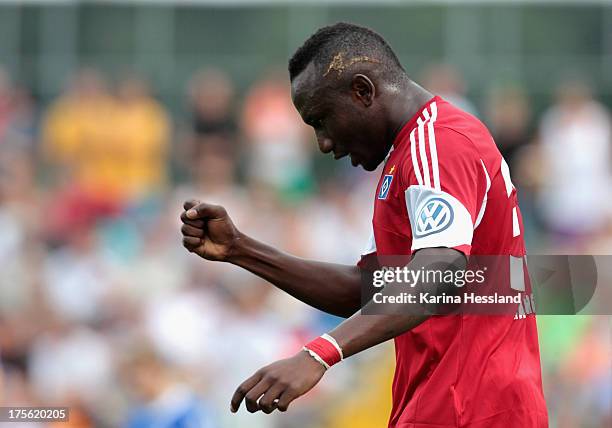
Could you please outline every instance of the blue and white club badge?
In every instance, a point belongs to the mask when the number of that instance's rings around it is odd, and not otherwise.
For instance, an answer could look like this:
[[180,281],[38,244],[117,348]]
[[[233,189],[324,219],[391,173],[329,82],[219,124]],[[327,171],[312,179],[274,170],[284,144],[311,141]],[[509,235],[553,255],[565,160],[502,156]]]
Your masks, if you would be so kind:
[[391,185],[393,178],[393,174],[396,168],[396,166],[394,165],[389,169],[388,174],[384,175],[383,179],[378,196],[378,199],[382,199],[383,200],[387,198]]
[[384,175],[382,183],[379,190],[378,199],[382,199],[383,200],[387,198],[391,184],[393,179],[393,175]]
[[447,201],[440,197],[431,197],[424,202],[418,211],[414,233],[415,237],[419,238],[444,231],[452,224],[454,214],[451,206]]

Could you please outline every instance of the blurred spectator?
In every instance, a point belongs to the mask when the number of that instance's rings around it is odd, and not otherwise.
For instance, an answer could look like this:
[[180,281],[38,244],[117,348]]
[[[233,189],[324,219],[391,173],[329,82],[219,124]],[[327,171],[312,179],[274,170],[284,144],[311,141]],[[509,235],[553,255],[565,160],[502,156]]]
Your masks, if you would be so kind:
[[47,113],[43,130],[44,150],[46,159],[62,173],[87,192],[98,193],[119,201],[145,198],[163,189],[167,180],[167,156],[170,133],[170,122],[164,108],[151,97],[144,81],[135,77],[131,77],[120,82],[117,92],[117,97],[113,97],[107,89],[101,76],[93,70],[83,70],[73,81],[68,91],[53,104]]
[[533,248],[535,242],[539,242],[541,238],[541,223],[536,204],[537,185],[540,180],[540,161],[537,148],[533,144],[533,135],[531,127],[531,107],[527,95],[520,86],[513,84],[503,84],[492,87],[489,92],[486,104],[487,124],[502,155],[509,166],[512,180],[518,191],[519,202],[523,219],[523,225],[526,232],[525,237],[528,248]]
[[112,124],[114,140],[108,142],[107,155],[112,150],[117,168],[114,180],[109,176],[109,181],[107,185],[115,186],[129,198],[138,200],[163,191],[168,183],[168,160],[171,125],[170,119],[164,107],[152,97],[147,83],[141,78],[134,76],[130,76],[119,83],[117,93],[117,103]]
[[511,85],[495,86],[490,92],[486,109],[488,116],[488,124],[497,145],[502,155],[509,165],[512,172],[513,170],[515,156],[518,150],[529,142],[531,137],[529,128],[531,115],[529,101],[524,91],[519,86]]
[[254,85],[246,96],[242,119],[242,125],[249,148],[249,178],[269,185],[288,196],[308,192],[312,186],[311,165],[315,145],[306,136],[307,128],[302,122],[291,101],[290,90],[285,74],[270,73]]
[[220,70],[212,69],[205,69],[195,75],[189,84],[188,92],[192,117],[192,129],[196,139],[212,135],[229,137],[233,137],[237,129],[234,116],[234,87],[229,77]]
[[25,154],[32,156],[35,142],[35,116],[33,100],[28,90],[21,86],[13,84],[7,73],[0,67],[0,157],[10,151]]
[[449,64],[435,64],[428,67],[424,71],[420,80],[425,88],[434,94],[438,95],[462,110],[477,116],[477,110],[472,102],[466,97],[467,87],[465,80],[459,71]]
[[141,345],[135,352],[124,366],[122,370],[123,379],[128,385],[131,391],[140,404],[135,406],[130,412],[124,426],[128,428],[215,428],[219,426],[214,422],[213,414],[203,399],[196,394],[188,383],[182,380],[180,374],[144,345]]
[[78,400],[94,406],[104,398],[111,385],[113,364],[111,356],[112,352],[110,345],[100,333],[84,325],[71,325],[58,319],[46,326],[46,331],[38,337],[31,349],[28,368],[32,384],[37,395],[46,402],[57,404]]
[[612,418],[612,384],[610,380],[610,354],[612,350],[610,342],[610,327],[608,317],[578,315],[573,317],[561,316],[538,316],[538,327],[541,346],[544,387],[551,419],[551,425],[566,428],[597,428],[608,426]]
[[243,201],[246,195],[243,188],[236,183],[236,172],[237,168],[236,159],[232,154],[231,148],[232,140],[220,135],[206,137],[206,146],[200,147],[199,156],[192,159],[193,171],[192,189],[185,190],[185,194],[190,193],[194,195],[206,195],[206,199],[212,203],[226,205],[228,210],[236,211],[238,216],[242,216]]
[[234,92],[233,84],[227,75],[220,70],[214,69],[205,69],[198,72],[190,81],[187,90],[189,106],[190,121],[188,133],[183,139],[183,143],[179,148],[178,159],[182,168],[191,173],[192,177],[198,174],[197,167],[209,146],[218,146],[220,142],[223,147],[217,147],[234,158],[238,155],[237,138],[237,127],[235,117]]
[[86,69],[80,71],[71,81],[67,91],[58,98],[49,108],[45,116],[42,132],[44,158],[61,175],[72,175],[74,180],[85,188],[93,187],[96,191],[103,189],[106,183],[107,165],[113,161],[112,151],[108,156],[106,151],[114,133],[112,126],[113,101],[102,76],[95,70]]
[[349,185],[339,180],[323,182],[319,190],[319,197],[308,200],[300,210],[294,227],[297,232],[304,235],[293,241],[292,252],[309,257],[315,257],[325,261],[350,264],[356,262],[357,258],[364,246],[371,230],[370,221],[364,221],[365,216],[357,218],[353,213],[366,207],[370,210],[369,204],[362,200],[354,200],[360,195],[346,190]]
[[206,365],[206,370],[212,373],[223,365],[224,357],[218,350],[217,343],[222,341],[223,322],[229,308],[211,286],[200,289],[180,290],[162,293],[151,299],[146,306],[144,320],[147,334],[156,350],[167,362],[180,366],[194,368]]
[[24,153],[12,152],[4,152],[0,149],[0,187],[0,260],[2,264],[2,273],[0,277],[0,315],[4,311],[11,313],[19,312],[27,302],[34,297],[32,293],[34,285],[39,278],[40,270],[31,267],[40,265],[40,259],[45,256],[42,245],[42,241],[37,238],[40,227],[39,220],[39,211],[42,204],[40,192],[37,188],[34,178],[34,167],[31,157]]
[[556,103],[543,116],[540,127],[543,181],[539,194],[539,206],[548,226],[557,238],[566,243],[595,234],[603,228],[610,219],[611,209],[609,197],[601,197],[610,193],[611,133],[609,112],[603,105],[594,100],[590,89],[583,81],[569,80],[558,86]]
[[66,320],[85,322],[95,322],[101,314],[104,297],[107,292],[110,274],[105,258],[101,256],[96,234],[94,229],[88,225],[81,227],[77,225],[66,241],[67,245],[53,252],[47,259],[44,269],[45,287],[46,298],[57,315]]

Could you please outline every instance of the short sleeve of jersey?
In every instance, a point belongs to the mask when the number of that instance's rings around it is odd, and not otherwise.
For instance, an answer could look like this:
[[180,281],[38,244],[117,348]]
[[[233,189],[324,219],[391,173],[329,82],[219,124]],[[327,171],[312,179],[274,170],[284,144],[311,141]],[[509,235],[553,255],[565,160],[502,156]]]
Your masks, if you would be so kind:
[[490,182],[485,166],[472,142],[462,134],[445,127],[429,127],[425,124],[417,127],[410,137],[410,161],[405,162],[402,169],[402,178],[405,189],[406,206],[412,231],[412,252],[423,248],[442,247],[454,248],[466,254],[470,254],[474,228],[478,224],[480,211],[483,205]]

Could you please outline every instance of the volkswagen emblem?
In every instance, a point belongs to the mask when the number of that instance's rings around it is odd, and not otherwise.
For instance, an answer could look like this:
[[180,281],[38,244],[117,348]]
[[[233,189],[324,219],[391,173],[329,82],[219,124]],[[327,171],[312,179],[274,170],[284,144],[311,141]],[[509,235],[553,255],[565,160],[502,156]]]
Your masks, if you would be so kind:
[[445,200],[439,197],[432,197],[422,204],[419,210],[416,218],[415,237],[419,238],[443,231],[449,227],[453,219],[453,211],[451,205]]

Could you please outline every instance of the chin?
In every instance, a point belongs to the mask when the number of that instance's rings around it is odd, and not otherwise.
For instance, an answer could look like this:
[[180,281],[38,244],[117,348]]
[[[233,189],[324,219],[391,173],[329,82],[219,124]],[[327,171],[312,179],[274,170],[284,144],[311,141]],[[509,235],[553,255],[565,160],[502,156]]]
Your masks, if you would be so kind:
[[364,161],[362,164],[360,161],[360,164],[364,170],[368,171],[369,172],[376,170],[380,164],[385,160],[383,159],[379,160],[370,160]]
[[363,169],[369,172],[376,170],[378,166],[378,164],[374,165],[363,164],[361,165]]

